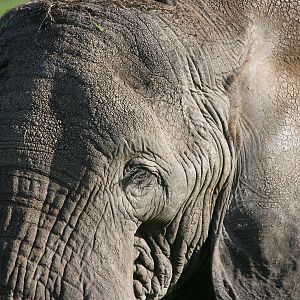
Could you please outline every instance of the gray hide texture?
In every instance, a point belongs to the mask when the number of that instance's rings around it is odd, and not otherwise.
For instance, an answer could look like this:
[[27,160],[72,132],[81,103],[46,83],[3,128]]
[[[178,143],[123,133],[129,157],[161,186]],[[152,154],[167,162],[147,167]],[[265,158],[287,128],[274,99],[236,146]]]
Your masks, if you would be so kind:
[[229,0],[160,0],[72,0],[41,0],[12,10],[0,19],[0,300],[148,300],[273,299],[300,300],[300,203],[299,198],[300,150],[300,20],[300,0]]

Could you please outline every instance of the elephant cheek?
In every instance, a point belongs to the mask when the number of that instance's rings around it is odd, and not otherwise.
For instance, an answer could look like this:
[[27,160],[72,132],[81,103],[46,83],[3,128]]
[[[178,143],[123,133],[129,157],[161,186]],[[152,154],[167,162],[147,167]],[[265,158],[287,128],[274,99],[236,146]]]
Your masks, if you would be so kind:
[[[119,224],[115,221],[112,210],[105,207],[95,207],[92,200],[92,194],[83,188],[76,194],[71,193],[68,189],[52,181],[41,175],[23,171],[2,171],[0,177],[0,299],[98,299],[134,299],[132,274],[133,270],[133,226],[126,223]],[[102,217],[97,219],[98,209],[102,211]]]

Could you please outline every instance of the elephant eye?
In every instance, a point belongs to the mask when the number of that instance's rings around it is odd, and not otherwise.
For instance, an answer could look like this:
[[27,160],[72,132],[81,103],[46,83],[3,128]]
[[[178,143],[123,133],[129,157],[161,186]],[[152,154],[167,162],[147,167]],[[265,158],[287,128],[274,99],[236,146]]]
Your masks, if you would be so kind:
[[156,190],[156,188],[162,186],[162,180],[160,175],[156,168],[143,165],[139,164],[135,165],[131,165],[126,166],[124,170],[123,178],[122,183],[123,190],[128,193],[134,197],[142,197],[148,195],[152,191]]
[[165,205],[167,200],[169,197],[168,188],[161,172],[164,172],[155,163],[144,160],[135,159],[130,161],[125,167],[123,173],[123,178],[120,183],[125,196],[123,199],[129,202],[133,208],[133,214],[141,221],[145,222],[157,217]]
[[156,184],[161,184],[161,179],[160,175],[156,171],[146,167],[147,166],[142,166],[138,165],[140,166],[130,166],[124,169],[123,186],[125,188],[131,186],[137,189],[142,189],[149,188]]

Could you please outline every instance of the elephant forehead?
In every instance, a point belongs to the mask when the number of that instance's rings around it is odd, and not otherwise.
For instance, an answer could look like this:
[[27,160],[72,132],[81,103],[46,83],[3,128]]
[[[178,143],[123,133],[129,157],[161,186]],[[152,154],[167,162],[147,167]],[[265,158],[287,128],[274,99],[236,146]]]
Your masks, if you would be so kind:
[[90,75],[84,79],[79,75],[74,77],[68,73],[63,78],[59,77],[54,79],[52,88],[50,92],[53,112],[59,117],[64,125],[67,126],[75,123],[83,127],[93,129],[100,133],[108,134],[115,138],[126,135],[129,137],[137,133],[143,133],[151,131],[155,131],[156,125],[158,120],[146,101],[143,101],[142,97],[126,87],[126,86],[119,76],[110,70],[105,69],[103,64],[101,70],[96,76]]
[[[55,135],[60,127],[64,130],[73,130],[86,129],[95,130],[116,137],[123,134],[131,135],[140,131],[148,132],[158,122],[154,122],[155,115],[143,97],[132,90],[121,77],[116,66],[112,66],[111,61],[114,53],[104,46],[94,55],[94,59],[85,57],[86,53],[91,50],[91,46],[80,49],[80,55],[75,55],[74,50],[76,39],[72,37],[73,45],[69,47],[60,47],[59,43],[64,44],[63,40],[59,39],[45,45],[41,42],[39,46],[32,45],[26,46],[27,40],[16,41],[14,46],[24,48],[24,53],[21,58],[12,48],[4,62],[5,66],[4,75],[1,80],[0,103],[0,109],[5,115],[4,123],[12,125],[21,124],[27,131],[42,132],[47,136],[46,126],[51,127],[51,135]],[[31,51],[26,50],[27,46]]]
[[[24,10],[24,15],[19,14],[6,29],[2,40],[0,64],[3,68],[0,95],[0,112],[4,118],[2,124],[3,129],[0,138],[4,145],[9,140],[28,145],[33,144],[40,148],[44,145],[57,151],[64,152],[70,149],[78,155],[85,156],[88,140],[93,141],[96,147],[106,141],[111,145],[118,145],[120,141],[137,139],[163,141],[162,136],[172,135],[172,141],[180,141],[184,131],[181,102],[180,84],[174,70],[182,70],[176,63],[179,59],[174,53],[171,42],[167,42],[166,35],[155,33],[154,38],[146,25],[140,27],[135,24],[128,30],[128,22],[124,26],[125,17],[119,13],[114,17],[102,18],[104,31],[95,28],[89,17],[86,24],[77,24],[76,30],[66,20],[67,14],[62,21],[52,10],[52,16],[56,21],[50,26],[40,27],[45,15],[37,17],[33,15],[28,19],[31,27],[24,27],[21,22],[29,13]],[[32,30],[36,33],[36,40],[32,39]],[[161,35],[161,43],[156,43],[157,37]],[[129,32],[135,30],[135,37]],[[140,30],[145,34],[137,35]]]
[[6,128],[2,131],[2,135],[10,129],[18,133],[18,139],[28,137],[33,143],[48,144],[55,143],[63,133],[65,145],[70,141],[79,140],[88,135],[99,138],[103,137],[116,143],[121,139],[131,139],[137,136],[153,136],[161,129],[159,120],[146,102],[142,101],[137,95],[124,87],[117,78],[107,72],[101,79],[99,84],[92,84],[87,81],[80,81],[80,77],[76,78],[68,75],[62,76],[57,73],[54,77],[49,79],[37,76],[23,76],[22,80],[13,82],[9,79],[4,86],[4,91],[0,94],[1,104],[2,125]]

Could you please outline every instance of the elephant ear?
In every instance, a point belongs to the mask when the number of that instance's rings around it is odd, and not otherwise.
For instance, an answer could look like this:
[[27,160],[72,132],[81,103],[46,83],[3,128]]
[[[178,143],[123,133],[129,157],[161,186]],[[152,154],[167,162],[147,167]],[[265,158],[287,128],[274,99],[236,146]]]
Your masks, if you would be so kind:
[[[299,204],[299,184],[292,179],[297,177],[299,173],[298,155],[299,145],[298,125],[292,121],[297,119],[295,109],[286,109],[287,113],[282,113],[286,107],[291,107],[297,97],[297,93],[289,93],[297,90],[295,82],[284,68],[281,72],[275,70],[270,58],[258,57],[254,56],[250,70],[244,70],[243,80],[239,80],[237,94],[242,93],[243,119],[238,121],[238,125],[241,131],[237,164],[229,209],[225,217],[222,228],[216,232],[216,239],[213,246],[212,269],[214,287],[218,299],[262,299],[266,297],[270,299],[299,299],[300,290],[295,282],[299,282]],[[282,88],[280,81],[284,73],[285,79],[285,88]]]

